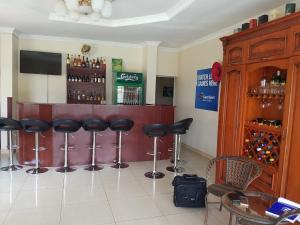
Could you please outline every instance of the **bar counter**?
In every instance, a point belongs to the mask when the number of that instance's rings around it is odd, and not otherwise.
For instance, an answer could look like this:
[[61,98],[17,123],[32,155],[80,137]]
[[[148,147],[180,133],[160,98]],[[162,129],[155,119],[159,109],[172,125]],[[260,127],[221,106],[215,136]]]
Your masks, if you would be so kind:
[[[152,105],[138,106],[116,105],[100,105],[78,104],[49,104],[27,103],[18,103],[18,119],[33,118],[50,122],[59,118],[67,118],[81,120],[94,117],[110,121],[114,119],[121,118],[130,119],[134,121],[134,127],[125,135],[123,135],[122,144],[123,155],[122,157],[124,162],[153,160],[153,156],[148,155],[147,152],[153,152],[153,138],[150,138],[144,134],[142,129],[144,125],[156,123],[171,124],[174,122],[174,106],[160,106]],[[62,149],[64,142],[64,134],[56,132],[52,129],[40,135],[40,146],[46,147],[46,150],[39,152],[40,161],[40,165],[49,167],[54,166],[62,166],[64,159],[64,153]],[[91,163],[91,158],[92,152],[89,148],[92,142],[92,134],[82,129],[70,135],[69,142],[70,146],[74,146],[76,148],[69,151],[69,165],[87,165]],[[116,158],[117,154],[116,146],[117,142],[117,134],[109,129],[98,134],[96,144],[103,148],[96,150],[96,161],[99,163],[113,163]],[[27,165],[34,165],[35,161],[34,142],[34,134],[30,134],[21,130],[19,136],[19,142],[20,148],[18,152],[18,159],[20,164]],[[158,142],[158,151],[161,152],[157,159],[166,159],[169,157],[168,148],[172,147],[173,137],[168,135]]]

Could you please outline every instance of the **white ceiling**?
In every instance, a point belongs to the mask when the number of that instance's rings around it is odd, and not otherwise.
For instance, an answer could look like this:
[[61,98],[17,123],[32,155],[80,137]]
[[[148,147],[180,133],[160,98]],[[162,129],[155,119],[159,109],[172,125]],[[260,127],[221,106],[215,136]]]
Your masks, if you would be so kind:
[[[163,46],[168,47],[179,47],[226,27],[230,26],[250,17],[264,12],[277,7],[287,1],[285,0],[195,0],[191,5],[168,21],[139,25],[119,27],[104,27],[92,25],[73,23],[49,20],[49,15],[54,9],[56,0],[0,0],[0,27],[14,27],[20,32],[25,34],[70,37],[108,41],[139,43],[146,41],[161,41]],[[113,14],[111,18],[114,20],[162,13],[167,11],[181,0],[115,0],[113,3]]]

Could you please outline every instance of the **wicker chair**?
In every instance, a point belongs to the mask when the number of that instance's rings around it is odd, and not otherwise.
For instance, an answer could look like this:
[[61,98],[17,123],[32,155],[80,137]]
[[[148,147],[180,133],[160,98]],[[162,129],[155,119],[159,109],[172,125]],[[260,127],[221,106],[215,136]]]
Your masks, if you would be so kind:
[[[268,224],[269,225],[278,225],[290,223],[288,221],[284,221],[289,217],[295,215],[300,215],[300,209],[293,209],[295,210],[288,211],[279,217],[279,218],[273,220],[275,221]],[[264,225],[265,223],[254,222],[243,219],[239,219],[239,217],[237,220],[239,225]]]
[[[252,160],[244,157],[234,156],[220,156],[222,157],[217,157],[211,160],[210,161],[207,170],[206,178],[208,182],[212,167],[219,161],[224,161],[226,170],[224,183],[220,184],[214,184],[208,185],[206,199],[206,212],[205,219],[204,223],[207,224],[208,216],[208,202],[207,200],[208,194],[212,194],[220,198],[227,192],[238,191],[245,191],[252,182],[258,177],[259,177],[262,171],[260,166]],[[222,204],[219,202],[211,202],[220,204],[220,212],[222,209]]]

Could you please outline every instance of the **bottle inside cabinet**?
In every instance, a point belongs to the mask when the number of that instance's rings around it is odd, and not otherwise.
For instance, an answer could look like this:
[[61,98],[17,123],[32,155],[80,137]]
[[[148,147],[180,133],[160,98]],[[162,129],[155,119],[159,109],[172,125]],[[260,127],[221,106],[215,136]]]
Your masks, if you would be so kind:
[[244,154],[250,158],[261,162],[268,165],[278,166],[278,162],[280,153],[281,136],[283,120],[283,113],[285,94],[287,71],[274,67],[265,67],[248,74],[248,85],[246,119],[244,129]]
[[105,62],[102,58],[94,59],[88,59],[88,57],[77,55],[72,55],[68,54],[67,65],[67,77],[66,81],[67,85],[67,103],[76,104],[106,104],[106,67]]

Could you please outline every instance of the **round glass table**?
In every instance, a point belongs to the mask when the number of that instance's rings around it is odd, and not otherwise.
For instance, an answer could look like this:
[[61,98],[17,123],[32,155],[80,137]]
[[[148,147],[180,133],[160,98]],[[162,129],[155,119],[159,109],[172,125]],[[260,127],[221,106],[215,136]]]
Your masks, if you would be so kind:
[[227,209],[230,214],[229,225],[233,224],[232,223],[232,216],[235,215],[237,220],[235,221],[242,220],[251,224],[262,224],[269,225],[276,224],[276,219],[266,215],[265,213],[266,209],[270,207],[270,206],[278,199],[266,193],[258,192],[245,192],[241,193],[246,197],[241,202],[237,201],[234,201],[233,196],[234,196],[233,191],[232,193],[228,193],[223,196],[221,202],[223,207]]

